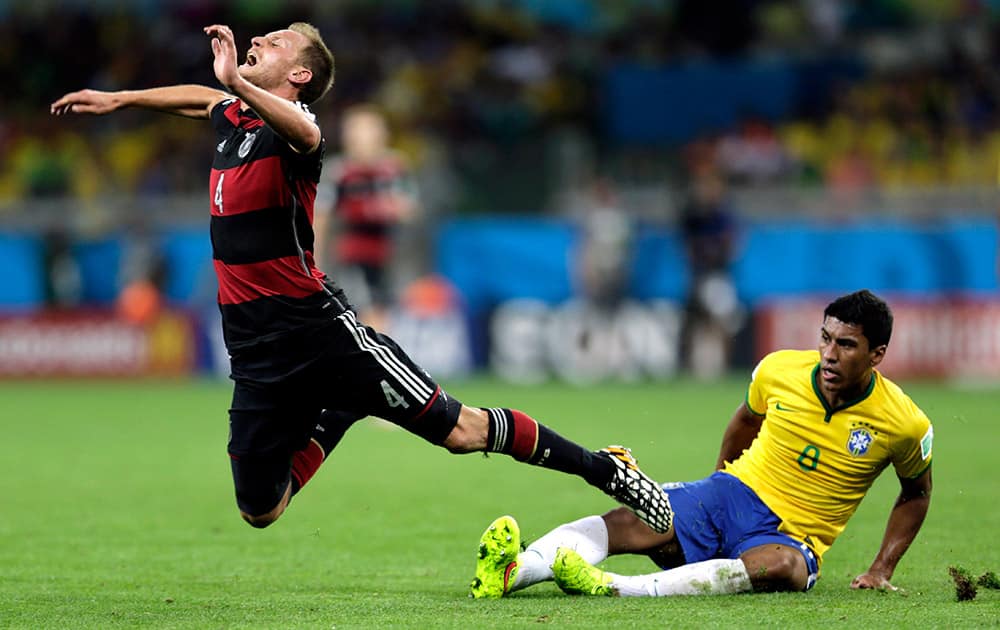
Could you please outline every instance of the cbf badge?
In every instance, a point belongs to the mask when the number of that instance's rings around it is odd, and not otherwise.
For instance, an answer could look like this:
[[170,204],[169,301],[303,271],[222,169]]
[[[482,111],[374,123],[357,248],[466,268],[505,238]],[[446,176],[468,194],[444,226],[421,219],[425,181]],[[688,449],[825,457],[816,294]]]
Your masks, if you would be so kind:
[[857,457],[865,455],[868,451],[874,439],[871,433],[866,428],[857,428],[851,431],[847,444],[847,449],[853,456]]

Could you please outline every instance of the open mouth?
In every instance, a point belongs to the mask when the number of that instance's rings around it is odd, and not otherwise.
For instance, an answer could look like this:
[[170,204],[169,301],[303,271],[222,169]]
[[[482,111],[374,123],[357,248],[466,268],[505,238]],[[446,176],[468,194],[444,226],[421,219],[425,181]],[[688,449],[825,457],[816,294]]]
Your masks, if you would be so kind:
[[246,65],[251,66],[255,66],[258,60],[254,52],[251,51],[247,53],[246,61]]

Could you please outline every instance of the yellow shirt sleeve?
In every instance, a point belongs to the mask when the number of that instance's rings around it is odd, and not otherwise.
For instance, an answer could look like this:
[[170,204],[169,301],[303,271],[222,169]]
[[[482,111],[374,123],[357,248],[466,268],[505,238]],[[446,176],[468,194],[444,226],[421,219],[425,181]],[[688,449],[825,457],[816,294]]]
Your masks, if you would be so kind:
[[893,454],[893,464],[899,477],[905,479],[912,479],[918,477],[930,466],[932,457],[933,428],[927,416],[913,404],[912,411],[915,421],[910,425],[914,428],[899,443]]
[[767,412],[767,405],[765,393],[766,388],[765,383],[768,371],[766,365],[771,355],[768,355],[761,360],[752,372],[750,384],[749,384],[746,397],[746,404],[750,411],[759,416],[764,416]]

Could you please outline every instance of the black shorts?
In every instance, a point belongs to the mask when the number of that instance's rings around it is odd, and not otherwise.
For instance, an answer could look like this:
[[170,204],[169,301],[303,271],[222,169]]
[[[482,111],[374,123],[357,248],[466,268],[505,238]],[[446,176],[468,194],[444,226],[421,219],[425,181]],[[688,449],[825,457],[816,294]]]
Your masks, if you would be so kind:
[[345,287],[351,296],[354,304],[361,310],[386,307],[392,304],[394,300],[389,270],[386,264],[358,262],[341,263],[337,270],[338,283]]
[[232,363],[235,383],[230,417],[229,453],[232,459],[238,503],[244,511],[254,515],[268,512],[276,506],[288,484],[292,453],[305,447],[323,410],[335,410],[359,417],[374,416],[388,420],[434,444],[440,445],[457,424],[462,403],[451,397],[390,338],[358,322],[351,310],[335,318],[332,324],[305,335],[294,335],[235,354]]

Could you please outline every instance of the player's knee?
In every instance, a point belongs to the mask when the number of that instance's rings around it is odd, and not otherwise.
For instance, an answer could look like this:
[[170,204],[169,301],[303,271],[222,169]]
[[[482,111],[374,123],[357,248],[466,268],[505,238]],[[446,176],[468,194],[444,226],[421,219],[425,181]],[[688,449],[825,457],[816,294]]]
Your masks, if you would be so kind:
[[[281,516],[288,504],[291,494],[291,485],[289,484],[282,495],[279,495],[277,504],[274,503],[275,496],[268,493],[260,494],[238,493],[237,498],[238,507],[242,518],[249,524],[255,528],[261,529],[267,527],[276,521]],[[270,510],[267,506],[273,506]]]
[[241,512],[242,519],[255,528],[262,529],[267,527],[273,523],[277,519],[266,515],[256,516]]
[[780,582],[785,590],[796,591],[800,591],[804,589],[806,585],[808,577],[808,570],[803,559],[799,553],[795,551],[790,551],[783,554],[775,569],[778,581]]
[[801,591],[805,589],[808,579],[808,569],[803,558],[796,550],[788,548],[768,556],[766,563],[755,565],[751,562],[747,568],[755,591],[777,592],[782,591]]
[[241,515],[244,520],[254,528],[262,529],[267,527],[276,521],[283,512],[282,506],[275,507],[275,509],[263,514],[257,515],[250,514],[241,510]]
[[488,429],[488,416],[485,410],[462,406],[458,421],[442,444],[448,451],[454,454],[460,454],[484,450],[486,445]]

